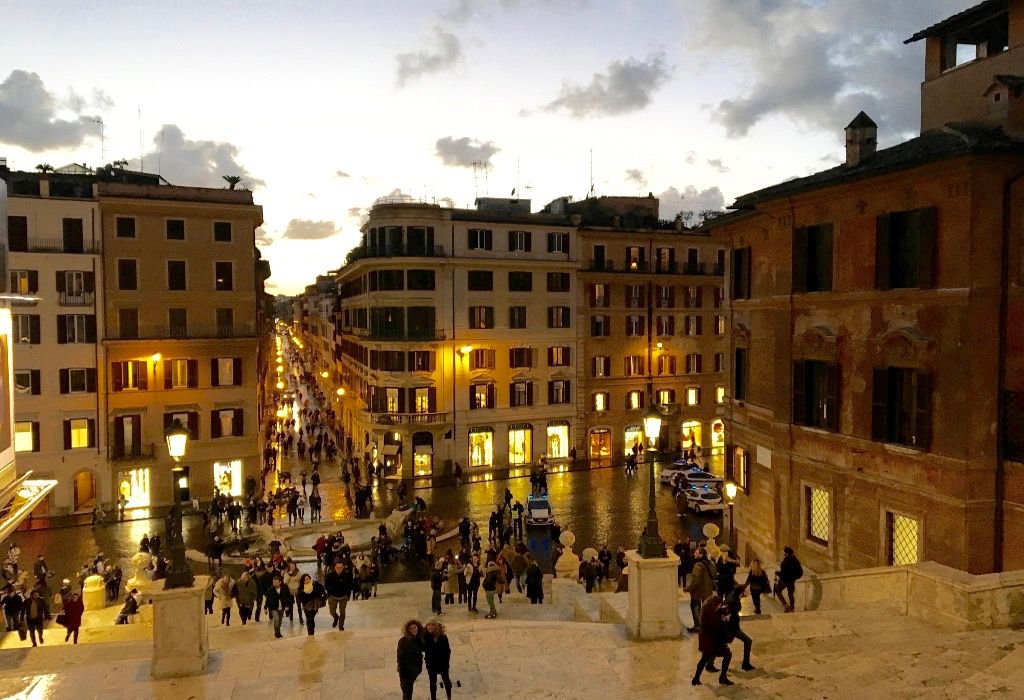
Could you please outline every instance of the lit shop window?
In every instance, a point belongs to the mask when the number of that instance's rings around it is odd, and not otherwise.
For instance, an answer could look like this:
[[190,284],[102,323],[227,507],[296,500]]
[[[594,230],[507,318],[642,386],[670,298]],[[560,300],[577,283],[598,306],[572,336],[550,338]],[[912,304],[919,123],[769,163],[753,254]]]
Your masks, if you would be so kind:
[[570,448],[569,439],[569,428],[568,424],[560,423],[558,424],[552,424],[547,426],[547,456],[551,458],[559,459],[568,457]]
[[510,465],[518,465],[527,464],[532,461],[532,426],[513,426],[508,432],[509,453],[508,460]]
[[491,466],[493,463],[493,430],[488,429],[471,429],[469,435],[469,448],[470,452],[469,463],[471,467]]

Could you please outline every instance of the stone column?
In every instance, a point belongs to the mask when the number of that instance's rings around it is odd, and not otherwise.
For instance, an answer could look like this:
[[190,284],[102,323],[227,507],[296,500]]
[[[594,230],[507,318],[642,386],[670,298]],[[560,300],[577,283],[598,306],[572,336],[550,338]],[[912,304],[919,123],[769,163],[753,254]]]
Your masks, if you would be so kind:
[[628,636],[632,639],[639,640],[677,637],[681,634],[682,624],[679,616],[678,577],[679,557],[669,551],[666,558],[642,558],[635,549],[626,552],[628,566],[628,609],[625,623]]
[[208,630],[204,609],[204,593],[208,577],[196,575],[193,587],[186,588],[164,589],[155,587],[150,593],[154,608],[152,676],[156,678],[180,677],[201,673],[207,667],[209,650]]

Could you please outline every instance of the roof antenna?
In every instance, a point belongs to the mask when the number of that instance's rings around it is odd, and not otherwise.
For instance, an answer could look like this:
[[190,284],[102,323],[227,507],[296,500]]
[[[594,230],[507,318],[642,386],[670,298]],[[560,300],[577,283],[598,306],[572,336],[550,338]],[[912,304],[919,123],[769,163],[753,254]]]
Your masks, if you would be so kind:
[[105,159],[105,151],[104,128],[104,123],[102,117],[98,117],[93,120],[94,123],[98,124],[100,129],[101,151],[101,157],[100,161],[101,165]]
[[595,187],[594,185],[593,172],[593,149],[591,148],[589,152],[590,156],[590,175],[589,182],[590,184],[587,196],[587,198],[593,196]]
[[139,146],[140,160],[140,172],[145,172],[143,152],[143,137],[141,115],[141,106],[137,107],[138,119]]
[[158,134],[158,148],[157,155],[158,159],[157,172],[157,176],[161,175],[162,153],[162,149],[164,134],[164,130],[162,126]]

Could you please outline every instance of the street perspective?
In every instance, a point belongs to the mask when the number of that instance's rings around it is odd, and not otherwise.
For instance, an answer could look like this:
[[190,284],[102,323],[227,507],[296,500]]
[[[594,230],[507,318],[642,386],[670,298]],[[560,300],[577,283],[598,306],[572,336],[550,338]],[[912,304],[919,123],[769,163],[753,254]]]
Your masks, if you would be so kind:
[[398,0],[339,2],[0,3],[0,434],[0,700],[744,699],[851,700],[1024,698],[1024,0]]

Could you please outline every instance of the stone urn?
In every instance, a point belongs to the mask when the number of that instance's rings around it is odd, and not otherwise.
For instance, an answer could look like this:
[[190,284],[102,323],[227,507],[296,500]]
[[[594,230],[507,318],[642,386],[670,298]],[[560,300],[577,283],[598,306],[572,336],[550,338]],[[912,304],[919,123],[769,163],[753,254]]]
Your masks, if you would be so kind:
[[103,577],[93,574],[86,578],[84,585],[82,599],[85,611],[102,610],[106,605],[106,589]]
[[709,560],[716,561],[720,558],[722,551],[715,539],[720,533],[720,528],[713,523],[708,523],[701,529],[707,540],[705,548],[705,552]]
[[573,552],[572,547],[575,542],[575,535],[570,531],[563,531],[560,536],[559,540],[563,547],[563,551],[555,566],[555,576],[560,579],[563,578],[575,581],[579,575],[580,558]]
[[131,562],[133,569],[133,574],[126,582],[126,590],[136,589],[140,594],[147,593],[151,587],[152,583],[148,570],[152,562],[152,555],[147,552],[139,551],[132,557]]

